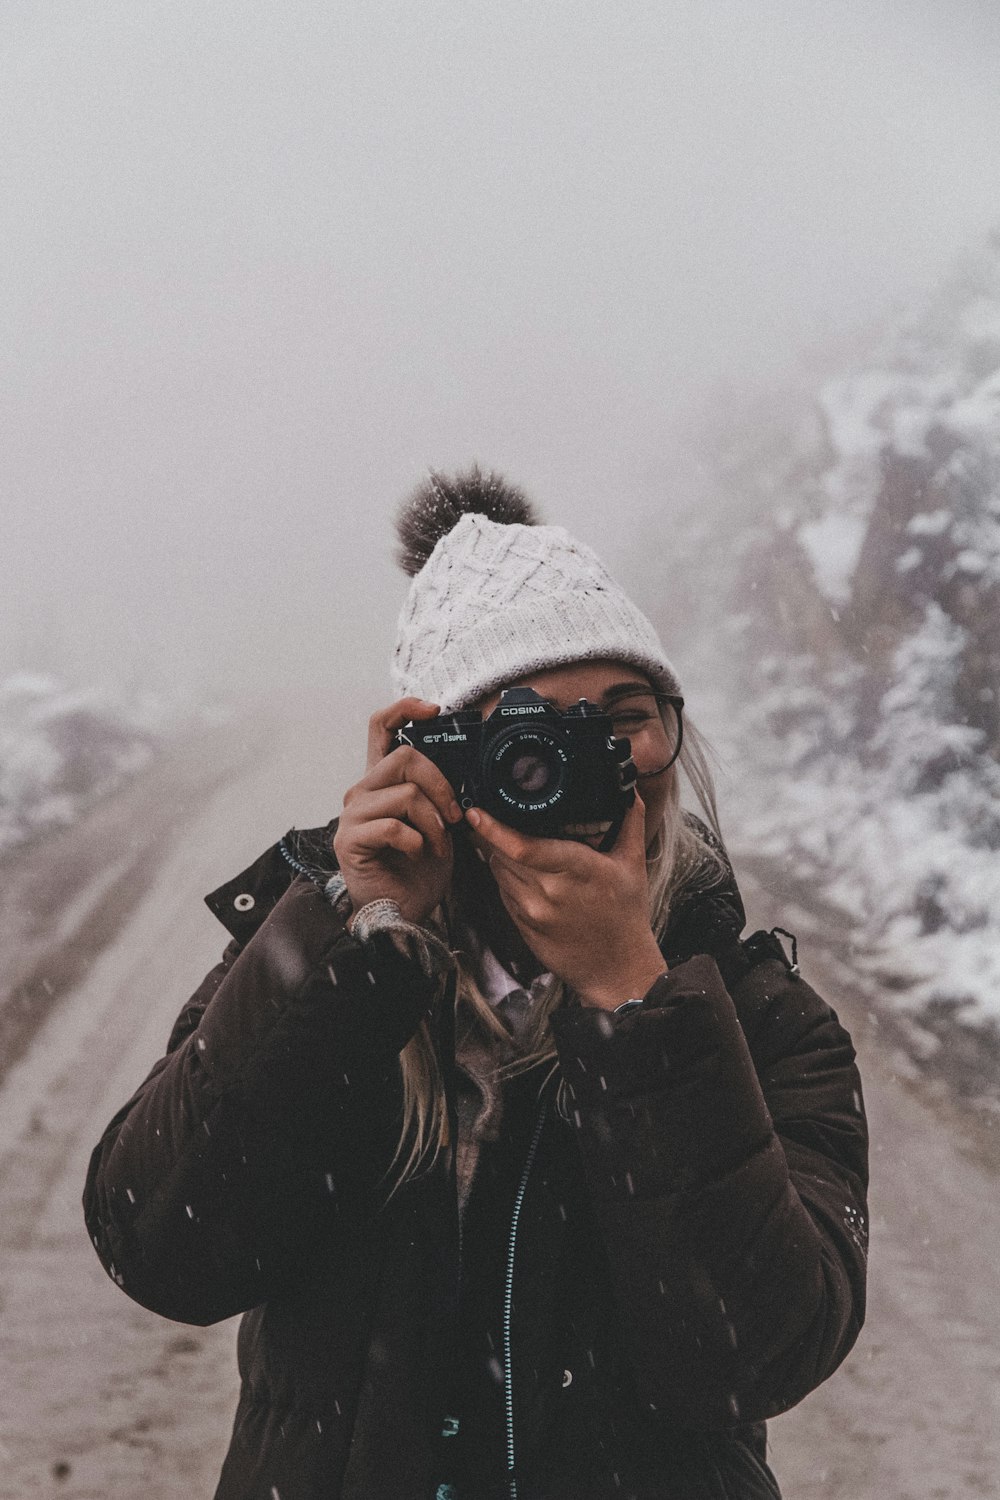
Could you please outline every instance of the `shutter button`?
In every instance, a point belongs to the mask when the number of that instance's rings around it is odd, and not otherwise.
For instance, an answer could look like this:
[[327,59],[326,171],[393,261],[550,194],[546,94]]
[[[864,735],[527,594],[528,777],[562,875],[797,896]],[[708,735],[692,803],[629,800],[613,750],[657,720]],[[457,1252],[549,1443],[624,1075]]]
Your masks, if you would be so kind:
[[247,893],[238,894],[234,899],[233,904],[236,909],[241,912],[245,912],[251,910],[255,904],[255,899],[251,894]]
[[568,1387],[572,1382],[573,1377],[572,1372],[568,1369],[564,1369],[562,1380],[562,1384],[563,1388]]

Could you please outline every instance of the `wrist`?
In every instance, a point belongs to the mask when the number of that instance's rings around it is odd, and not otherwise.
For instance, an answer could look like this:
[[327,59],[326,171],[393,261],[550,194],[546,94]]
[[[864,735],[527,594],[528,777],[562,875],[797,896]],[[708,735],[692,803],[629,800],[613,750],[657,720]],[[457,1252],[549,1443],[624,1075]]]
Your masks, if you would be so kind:
[[630,999],[642,999],[657,980],[668,972],[668,967],[651,933],[648,944],[644,944],[640,953],[632,952],[627,963],[619,966],[613,976],[589,984],[579,991],[581,1003],[585,1006],[612,1011]]
[[347,890],[343,908],[348,931],[352,932],[359,913],[385,909],[388,902],[402,920],[420,926],[426,924],[436,907],[428,907],[426,901],[416,901],[407,892],[387,890],[383,884],[368,891]]

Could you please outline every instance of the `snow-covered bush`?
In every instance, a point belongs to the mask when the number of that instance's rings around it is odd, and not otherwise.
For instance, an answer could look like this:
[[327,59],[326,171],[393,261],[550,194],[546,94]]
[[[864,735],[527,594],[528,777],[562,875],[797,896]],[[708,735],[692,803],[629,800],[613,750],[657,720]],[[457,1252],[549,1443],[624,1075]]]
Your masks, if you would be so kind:
[[0,853],[44,831],[72,822],[84,808],[144,766],[152,758],[159,732],[156,709],[151,703],[127,705],[109,696],[72,690],[50,677],[21,673],[0,681]]

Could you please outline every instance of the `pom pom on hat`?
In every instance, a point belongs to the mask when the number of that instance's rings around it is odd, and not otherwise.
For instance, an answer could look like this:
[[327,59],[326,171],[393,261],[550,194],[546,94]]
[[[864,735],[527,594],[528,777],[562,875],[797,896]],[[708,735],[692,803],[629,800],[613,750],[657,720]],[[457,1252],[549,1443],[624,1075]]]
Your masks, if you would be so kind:
[[638,667],[659,689],[679,694],[678,678],[650,621],[627,596],[591,548],[573,539],[562,527],[540,524],[527,497],[500,477],[473,468],[450,479],[432,472],[399,512],[400,562],[413,579],[399,617],[392,671],[398,696],[417,695],[449,711],[469,706],[496,689],[543,670],[584,660],[618,661]]
[[438,542],[451,531],[465,514],[479,514],[496,523],[536,525],[540,519],[524,493],[492,471],[484,474],[476,464],[469,469],[450,478],[432,470],[428,471],[428,478],[413,491],[397,512],[396,528],[400,543],[396,559],[407,575],[415,576],[425,565]]

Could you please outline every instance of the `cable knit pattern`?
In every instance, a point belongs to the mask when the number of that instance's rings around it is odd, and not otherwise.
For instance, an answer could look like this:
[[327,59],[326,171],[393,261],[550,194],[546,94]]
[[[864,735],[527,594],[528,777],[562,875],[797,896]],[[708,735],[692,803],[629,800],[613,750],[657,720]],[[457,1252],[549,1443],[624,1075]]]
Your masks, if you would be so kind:
[[392,678],[400,696],[413,694],[439,704],[444,712],[459,709],[529,673],[582,660],[619,660],[641,669],[662,691],[680,693],[679,681],[648,618],[634,605],[590,548],[574,540],[562,527],[495,523],[480,514],[466,514],[437,544],[424,567],[413,579],[399,619]]

